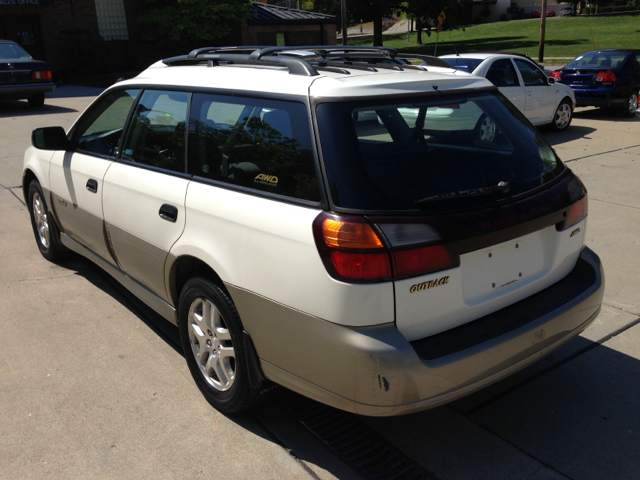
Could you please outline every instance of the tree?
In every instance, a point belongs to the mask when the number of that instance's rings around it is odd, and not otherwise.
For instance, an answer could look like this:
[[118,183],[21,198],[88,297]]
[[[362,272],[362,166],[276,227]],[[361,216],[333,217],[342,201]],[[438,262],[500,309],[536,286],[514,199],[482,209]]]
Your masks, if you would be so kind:
[[251,7],[251,1],[227,0],[146,0],[150,6],[147,11],[139,15],[138,20],[151,26],[147,35],[150,40],[161,43],[211,41],[225,36],[237,27],[237,23],[245,18]]

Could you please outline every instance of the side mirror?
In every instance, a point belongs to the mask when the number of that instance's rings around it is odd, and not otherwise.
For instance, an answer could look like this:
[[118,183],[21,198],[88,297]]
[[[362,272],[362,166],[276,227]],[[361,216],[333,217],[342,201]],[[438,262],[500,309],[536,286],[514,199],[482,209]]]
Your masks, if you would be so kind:
[[554,85],[556,83],[556,79],[552,77],[548,77],[548,84],[550,85]]
[[71,143],[68,141],[67,136],[63,128],[59,126],[55,127],[46,127],[33,130],[32,135],[32,144],[35,148],[43,150],[71,150]]

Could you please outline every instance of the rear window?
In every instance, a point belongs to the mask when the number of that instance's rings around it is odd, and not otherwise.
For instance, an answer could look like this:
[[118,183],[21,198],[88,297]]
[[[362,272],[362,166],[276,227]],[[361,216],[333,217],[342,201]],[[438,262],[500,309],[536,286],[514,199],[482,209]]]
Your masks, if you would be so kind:
[[468,58],[457,57],[455,58],[441,58],[448,63],[453,67],[459,70],[471,73],[484,61],[484,59]]
[[33,58],[17,44],[11,43],[0,43],[0,59],[14,59],[27,60]]
[[585,53],[577,57],[566,65],[564,68],[568,69],[587,68],[603,68],[610,69],[619,68],[623,63],[629,52],[602,52],[594,51]]
[[[547,143],[513,105],[497,91],[467,95],[447,95],[396,102],[321,103],[317,109],[321,146],[332,200],[335,206],[346,209],[385,211],[450,211],[487,207],[533,191],[556,178],[565,168]],[[489,188],[497,191],[470,196],[470,191]],[[500,184],[509,188],[497,188]]]

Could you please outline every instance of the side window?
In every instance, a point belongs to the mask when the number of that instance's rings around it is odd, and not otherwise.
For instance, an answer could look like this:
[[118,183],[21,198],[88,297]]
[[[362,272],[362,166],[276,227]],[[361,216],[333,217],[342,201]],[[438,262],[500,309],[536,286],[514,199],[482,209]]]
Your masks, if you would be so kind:
[[185,172],[185,129],[190,93],[156,90],[145,90],[137,106],[128,130],[122,154],[123,158],[134,162],[179,172]]
[[311,145],[309,125],[305,106],[299,103],[195,93],[193,97],[189,120],[187,172],[192,175],[311,201],[319,201],[319,191]]
[[548,85],[548,81],[546,75],[531,63],[525,60],[515,59],[516,64],[522,76],[523,80],[525,86],[533,86]]
[[501,59],[494,62],[489,69],[487,73],[486,78],[492,82],[496,87],[504,87],[519,86],[520,84],[514,67],[510,59]]
[[118,145],[123,131],[126,120],[140,90],[120,90],[106,96],[80,120],[79,126],[73,135],[77,140],[79,150],[90,153],[111,156]]
[[636,58],[632,60],[631,65],[631,71],[635,73],[640,73],[640,54],[639,54],[634,57]]

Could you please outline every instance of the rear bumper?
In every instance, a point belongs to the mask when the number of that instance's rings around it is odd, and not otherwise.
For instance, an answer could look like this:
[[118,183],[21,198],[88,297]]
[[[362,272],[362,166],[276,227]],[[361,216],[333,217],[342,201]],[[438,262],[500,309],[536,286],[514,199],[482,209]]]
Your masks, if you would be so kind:
[[265,376],[271,380],[314,399],[354,413],[376,416],[388,416],[410,413],[444,404],[487,386],[533,363],[579,334],[593,322],[600,311],[604,287],[604,272],[598,256],[585,247],[573,272],[559,282],[531,297],[485,317],[442,334],[409,343],[392,324],[363,328],[352,328],[334,324],[279,305],[241,289],[228,285],[246,329],[254,340]]
[[0,98],[17,99],[21,99],[28,98],[34,95],[41,93],[51,92],[55,90],[56,85],[52,83],[37,83],[39,84],[0,85]]
[[576,106],[596,106],[601,107],[616,106],[624,104],[627,94],[627,89],[619,88],[579,89],[581,88],[574,88],[574,92],[576,97]]

